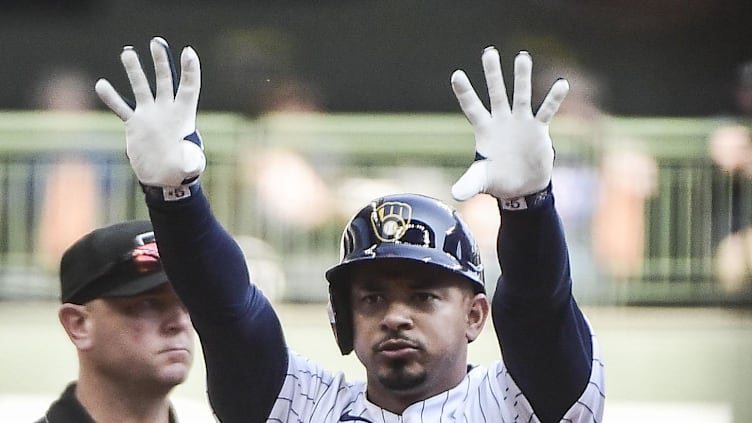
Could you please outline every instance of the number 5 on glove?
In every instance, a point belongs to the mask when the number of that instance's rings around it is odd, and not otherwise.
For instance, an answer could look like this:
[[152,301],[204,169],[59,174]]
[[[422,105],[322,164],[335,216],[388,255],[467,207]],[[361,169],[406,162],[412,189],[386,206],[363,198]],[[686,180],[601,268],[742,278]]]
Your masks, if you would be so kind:
[[120,57],[130,82],[136,105],[130,105],[113,87],[107,79],[99,79],[94,88],[102,101],[126,123],[126,151],[131,165],[139,181],[146,186],[164,187],[165,192],[187,192],[181,188],[196,181],[205,168],[206,161],[201,140],[196,129],[196,117],[200,86],[200,63],[196,52],[190,47],[184,47],[181,56],[181,72],[179,84],[175,84],[177,75],[167,42],[158,36],[150,41],[150,49],[155,71],[156,89],[153,93],[135,50],[130,46],[124,47]]

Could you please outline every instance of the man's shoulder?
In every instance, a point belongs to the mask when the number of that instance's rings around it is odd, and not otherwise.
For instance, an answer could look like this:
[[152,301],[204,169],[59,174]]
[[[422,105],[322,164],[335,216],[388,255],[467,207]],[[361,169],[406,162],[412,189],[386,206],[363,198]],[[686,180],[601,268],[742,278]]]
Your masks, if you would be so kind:
[[72,381],[65,389],[59,398],[52,403],[45,415],[34,423],[95,423],[94,421],[77,399],[75,393],[76,383]]

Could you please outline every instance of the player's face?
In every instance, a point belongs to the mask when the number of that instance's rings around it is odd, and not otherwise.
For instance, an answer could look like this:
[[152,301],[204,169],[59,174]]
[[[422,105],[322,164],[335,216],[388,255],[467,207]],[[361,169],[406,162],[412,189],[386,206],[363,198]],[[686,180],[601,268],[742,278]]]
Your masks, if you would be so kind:
[[151,389],[170,389],[186,379],[193,359],[194,335],[190,319],[183,305],[169,284],[165,284],[160,287],[137,296],[99,299],[90,302],[86,304],[90,319],[92,334],[92,346],[88,353],[98,368],[121,381],[143,387],[147,385]]
[[354,272],[351,295],[354,331],[354,351],[366,368],[369,396],[372,401],[385,403],[384,397],[399,398],[408,404],[440,393],[458,384],[465,375],[467,362],[467,343],[478,335],[487,314],[487,300],[483,294],[474,295],[470,283],[450,273],[426,265],[405,263],[360,267]]

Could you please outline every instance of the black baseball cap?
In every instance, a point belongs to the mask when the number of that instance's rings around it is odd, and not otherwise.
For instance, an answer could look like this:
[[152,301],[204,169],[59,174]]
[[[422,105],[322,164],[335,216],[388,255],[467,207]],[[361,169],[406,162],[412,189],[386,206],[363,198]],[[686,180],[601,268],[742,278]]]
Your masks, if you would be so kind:
[[157,248],[151,223],[147,221],[127,221],[96,229],[77,241],[64,252],[60,263],[61,303],[83,304],[96,298],[134,296],[155,288],[167,282],[167,277],[163,270]]

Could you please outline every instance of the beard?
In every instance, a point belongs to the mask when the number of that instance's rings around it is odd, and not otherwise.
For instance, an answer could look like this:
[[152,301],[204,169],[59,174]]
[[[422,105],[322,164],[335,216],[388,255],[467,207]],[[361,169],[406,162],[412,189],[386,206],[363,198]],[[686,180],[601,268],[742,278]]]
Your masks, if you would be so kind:
[[424,368],[417,371],[411,371],[406,368],[406,362],[397,361],[392,363],[388,370],[379,375],[378,379],[381,384],[391,390],[398,391],[409,391],[422,385],[427,379],[427,373]]

